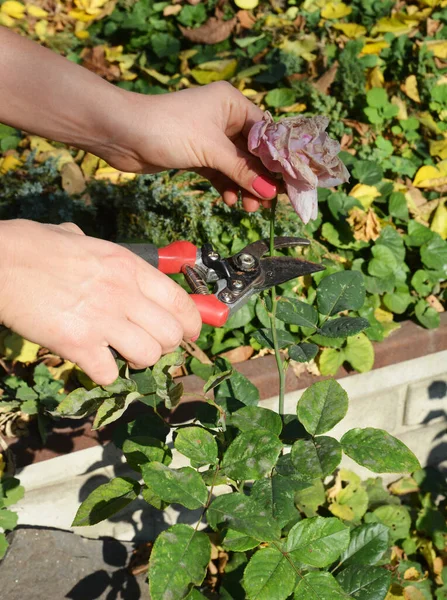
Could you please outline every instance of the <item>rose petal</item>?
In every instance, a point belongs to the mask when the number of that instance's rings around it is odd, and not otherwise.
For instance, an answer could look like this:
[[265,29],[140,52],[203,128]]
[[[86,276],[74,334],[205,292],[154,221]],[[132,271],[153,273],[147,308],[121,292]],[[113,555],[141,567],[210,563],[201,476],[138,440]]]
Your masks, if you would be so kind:
[[304,182],[284,176],[287,194],[295,211],[300,217],[304,224],[307,224],[311,219],[315,219],[318,213],[318,201],[317,190],[314,188],[309,188]]

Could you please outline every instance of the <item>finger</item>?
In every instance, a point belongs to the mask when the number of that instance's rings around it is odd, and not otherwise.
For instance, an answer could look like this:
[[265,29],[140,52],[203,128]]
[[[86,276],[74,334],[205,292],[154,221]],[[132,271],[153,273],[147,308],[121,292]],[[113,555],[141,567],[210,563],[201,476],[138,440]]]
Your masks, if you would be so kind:
[[221,195],[225,203],[230,207],[235,205],[238,200],[238,189],[230,179],[218,171],[208,168],[202,168],[193,170],[209,180],[213,186]]
[[163,307],[153,302],[149,301],[142,295],[140,301],[133,302],[127,316],[128,320],[141,329],[147,332],[152,338],[156,340],[161,347],[163,353],[173,352],[180,345],[184,334],[182,326],[175,316],[170,313]]
[[82,353],[77,356],[68,357],[82,369],[97,385],[109,385],[115,381],[118,376],[118,369],[109,347],[105,346],[91,349],[88,352]]
[[127,320],[123,320],[113,326],[107,336],[107,343],[113,348],[125,359],[135,367],[133,368],[142,369],[151,366],[157,362],[161,356],[162,352],[161,345],[149,334],[141,328]]
[[260,166],[260,161],[247,152],[237,147],[234,143],[224,136],[220,136],[218,142],[209,149],[210,163],[210,167],[220,171],[240,187],[245,189],[254,196],[260,199],[271,199],[277,195],[277,185]]
[[81,228],[75,224],[70,222],[65,222],[61,224],[58,226],[68,232],[77,234],[81,235],[85,235]]
[[229,101],[229,113],[227,117],[227,121],[225,131],[228,136],[238,135],[240,132],[247,138],[252,126],[257,122],[262,120],[264,116],[264,112],[246,97],[238,90],[232,86],[230,88],[227,83],[228,88],[225,92],[225,96]]
[[256,212],[259,208],[260,204],[259,200],[251,197],[243,197],[242,199],[242,203],[243,207],[246,212]]
[[199,336],[202,324],[201,318],[196,306],[185,290],[168,277],[136,256],[137,262],[136,279],[140,289],[144,296],[164,309],[174,317],[181,324],[185,340],[191,340],[195,339]]

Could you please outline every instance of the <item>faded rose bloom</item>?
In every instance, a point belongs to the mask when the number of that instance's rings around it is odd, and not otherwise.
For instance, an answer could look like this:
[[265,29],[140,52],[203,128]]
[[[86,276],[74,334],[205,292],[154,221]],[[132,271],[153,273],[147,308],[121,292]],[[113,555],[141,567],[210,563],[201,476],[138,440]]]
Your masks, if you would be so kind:
[[285,118],[275,123],[270,113],[266,111],[264,120],[256,123],[251,128],[248,139],[248,147],[251,153],[259,157],[268,170],[282,174],[286,185],[287,193],[295,210],[305,224],[318,215],[317,194],[317,187],[333,187],[349,180],[349,172],[338,156],[340,144],[329,137],[325,131],[330,120],[324,116],[317,116],[310,118],[298,116]]

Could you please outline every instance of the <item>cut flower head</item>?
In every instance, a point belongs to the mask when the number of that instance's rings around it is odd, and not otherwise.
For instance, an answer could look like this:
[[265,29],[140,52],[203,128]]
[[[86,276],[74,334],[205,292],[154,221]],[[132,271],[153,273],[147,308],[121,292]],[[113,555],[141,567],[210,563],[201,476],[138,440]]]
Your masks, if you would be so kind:
[[275,123],[270,113],[266,112],[263,120],[256,123],[251,128],[248,139],[248,146],[251,153],[260,158],[266,168],[272,172],[281,173],[284,179],[288,196],[295,210],[305,224],[316,218],[318,213],[317,187],[329,188],[349,181],[349,172],[339,157],[340,145],[337,141],[330,138],[326,132],[329,120],[326,116],[305,117],[301,116],[284,118]]

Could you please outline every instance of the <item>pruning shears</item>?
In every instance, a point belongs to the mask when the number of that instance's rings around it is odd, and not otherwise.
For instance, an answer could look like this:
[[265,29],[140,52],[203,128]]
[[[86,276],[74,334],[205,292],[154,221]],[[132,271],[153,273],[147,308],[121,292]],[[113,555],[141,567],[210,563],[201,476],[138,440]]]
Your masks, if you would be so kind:
[[[201,315],[203,323],[218,327],[223,326],[230,316],[245,304],[252,295],[301,276],[324,270],[323,266],[298,258],[279,256],[265,258],[270,246],[269,240],[259,240],[248,245],[232,257],[224,258],[208,243],[199,248],[189,241],[176,241],[161,249],[151,244],[121,244],[164,273],[169,274],[183,273],[192,293],[191,296]],[[306,239],[295,237],[276,237],[274,241],[274,249],[282,249],[303,246],[307,246],[311,243]],[[208,283],[214,283],[214,292],[209,292]]]

